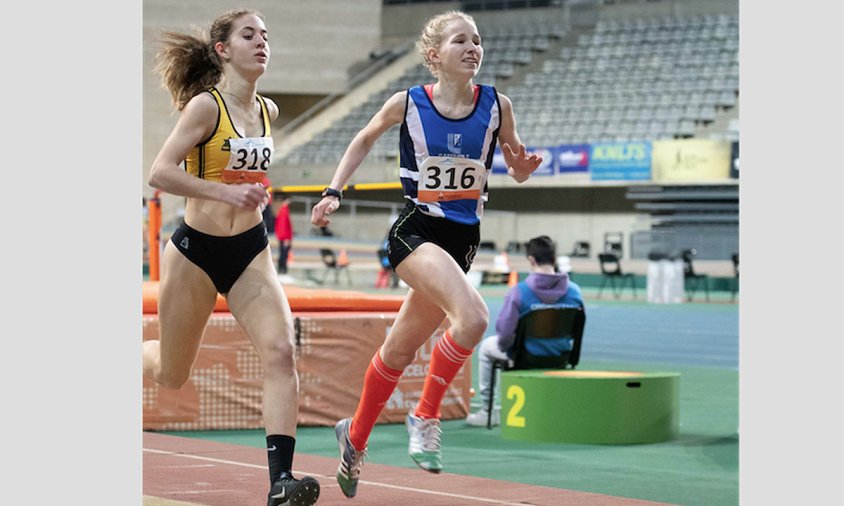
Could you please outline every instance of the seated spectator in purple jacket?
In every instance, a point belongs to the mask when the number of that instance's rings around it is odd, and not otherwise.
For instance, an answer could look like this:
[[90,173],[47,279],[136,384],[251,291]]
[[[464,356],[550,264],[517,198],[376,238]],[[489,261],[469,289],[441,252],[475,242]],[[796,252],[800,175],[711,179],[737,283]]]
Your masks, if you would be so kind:
[[[540,236],[530,240],[527,244],[526,253],[532,271],[527,278],[510,289],[506,295],[496,323],[496,335],[485,337],[478,347],[479,353],[479,388],[482,408],[468,416],[465,420],[467,424],[475,426],[486,426],[488,415],[487,408],[490,396],[494,394],[490,388],[493,361],[512,358],[512,349],[515,339],[515,332],[519,318],[531,311],[551,307],[584,307],[580,286],[569,279],[567,273],[558,272],[556,265],[556,252],[554,244],[548,236]],[[499,425],[499,414],[494,412],[492,420],[493,425]],[[562,346],[570,346],[569,340],[556,344]],[[548,350],[549,354],[561,350]]]

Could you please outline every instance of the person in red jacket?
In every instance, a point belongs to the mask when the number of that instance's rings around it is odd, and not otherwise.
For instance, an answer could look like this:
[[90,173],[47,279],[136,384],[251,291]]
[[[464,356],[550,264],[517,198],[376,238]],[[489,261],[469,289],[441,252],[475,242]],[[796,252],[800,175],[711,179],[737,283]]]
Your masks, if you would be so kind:
[[275,225],[275,234],[279,244],[278,274],[283,275],[287,273],[287,264],[290,248],[292,247],[293,229],[290,217],[289,204],[291,199],[289,194],[279,193],[280,197],[281,203],[276,216]]

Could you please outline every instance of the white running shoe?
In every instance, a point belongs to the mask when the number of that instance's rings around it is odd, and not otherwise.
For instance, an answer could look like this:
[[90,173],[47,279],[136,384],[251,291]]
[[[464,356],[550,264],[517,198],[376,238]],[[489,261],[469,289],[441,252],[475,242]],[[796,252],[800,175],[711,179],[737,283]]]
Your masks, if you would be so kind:
[[442,432],[439,419],[431,418],[422,418],[416,417],[411,409],[406,418],[406,424],[409,435],[408,453],[418,466],[427,471],[434,473],[442,472],[443,466],[440,445]]

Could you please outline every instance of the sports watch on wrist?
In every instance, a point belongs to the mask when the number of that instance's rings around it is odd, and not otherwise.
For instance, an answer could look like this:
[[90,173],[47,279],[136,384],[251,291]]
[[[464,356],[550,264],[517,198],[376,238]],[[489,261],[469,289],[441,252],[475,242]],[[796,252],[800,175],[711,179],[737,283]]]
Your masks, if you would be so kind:
[[321,195],[323,197],[331,196],[332,197],[337,197],[340,201],[343,197],[342,191],[328,187],[326,187],[323,191]]

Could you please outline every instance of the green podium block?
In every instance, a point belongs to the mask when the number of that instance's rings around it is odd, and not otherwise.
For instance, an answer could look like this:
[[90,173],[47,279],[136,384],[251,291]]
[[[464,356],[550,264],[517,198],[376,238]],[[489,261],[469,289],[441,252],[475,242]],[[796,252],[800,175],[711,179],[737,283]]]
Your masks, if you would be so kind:
[[652,443],[675,439],[679,433],[679,373],[662,372],[650,373],[618,371],[534,370],[505,371],[501,375],[501,434],[503,438],[513,440],[592,444],[631,444]]

